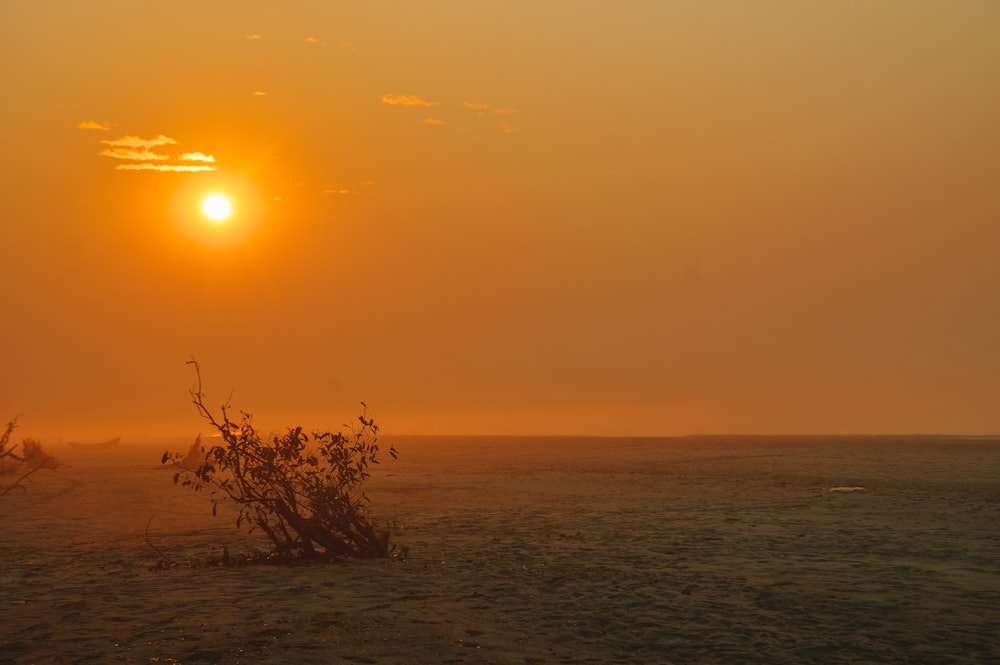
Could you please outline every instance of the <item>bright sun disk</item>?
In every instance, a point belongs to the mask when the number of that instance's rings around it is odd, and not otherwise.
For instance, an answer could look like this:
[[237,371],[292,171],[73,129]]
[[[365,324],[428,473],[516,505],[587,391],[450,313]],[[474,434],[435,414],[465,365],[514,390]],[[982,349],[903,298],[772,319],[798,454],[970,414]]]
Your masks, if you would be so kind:
[[224,196],[216,194],[206,198],[203,204],[203,210],[207,217],[216,222],[220,222],[226,219],[230,214],[232,207],[228,199]]

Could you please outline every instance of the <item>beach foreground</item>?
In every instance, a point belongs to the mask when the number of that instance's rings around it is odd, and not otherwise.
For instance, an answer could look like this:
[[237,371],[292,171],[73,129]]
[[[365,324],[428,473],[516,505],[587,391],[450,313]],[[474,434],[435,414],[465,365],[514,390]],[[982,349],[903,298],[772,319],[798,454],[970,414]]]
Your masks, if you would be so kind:
[[658,438],[393,438],[401,459],[380,465],[368,491],[377,517],[397,522],[405,559],[294,567],[256,566],[241,568],[157,567],[162,555],[177,563],[197,562],[266,545],[236,530],[225,506],[214,519],[206,496],[177,487],[157,462],[165,446],[120,446],[113,452],[52,451],[68,466],[36,475],[26,492],[1,498],[0,663],[679,663],[1000,663],[1000,566],[1000,441],[939,438]]

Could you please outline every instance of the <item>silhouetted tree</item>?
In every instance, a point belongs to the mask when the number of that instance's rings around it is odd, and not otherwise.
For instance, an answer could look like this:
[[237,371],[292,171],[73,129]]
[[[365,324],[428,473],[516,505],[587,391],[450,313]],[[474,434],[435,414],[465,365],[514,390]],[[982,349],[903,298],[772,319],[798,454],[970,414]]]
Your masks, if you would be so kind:
[[41,469],[54,469],[58,467],[56,460],[45,452],[41,443],[34,439],[23,439],[20,444],[11,443],[13,432],[17,425],[16,416],[7,425],[0,437],[0,476],[13,476],[15,480],[9,483],[0,483],[0,496],[8,494],[16,488],[25,489],[23,483],[33,474]]
[[[174,481],[197,491],[209,487],[217,497],[220,493],[238,506],[237,528],[247,523],[251,530],[260,529],[272,542],[276,554],[283,558],[328,559],[338,557],[372,558],[390,556],[389,529],[378,525],[367,509],[361,486],[370,475],[368,465],[378,463],[378,426],[367,414],[364,402],[356,424],[345,433],[318,432],[309,435],[299,426],[268,441],[255,430],[250,414],[242,412],[239,423],[231,419],[229,405],[223,405],[217,415],[206,406],[199,365],[192,359],[197,378],[196,386],[191,390],[192,400],[198,411],[220,435],[220,443],[208,447],[196,446],[186,455],[165,453],[161,462],[177,465]],[[398,457],[395,449],[389,448],[389,456]],[[213,497],[213,515],[219,498]]]

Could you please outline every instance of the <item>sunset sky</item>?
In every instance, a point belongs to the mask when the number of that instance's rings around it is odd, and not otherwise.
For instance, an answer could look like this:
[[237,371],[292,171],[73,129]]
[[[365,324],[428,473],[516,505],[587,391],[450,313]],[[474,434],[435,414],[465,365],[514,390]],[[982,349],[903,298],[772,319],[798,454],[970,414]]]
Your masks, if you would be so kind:
[[[200,361],[209,402],[252,411],[261,426],[337,427],[365,400],[387,433],[637,434],[740,433],[984,433],[1000,431],[1000,5],[992,0],[829,2],[817,0],[678,1],[496,0],[61,2],[7,0],[0,5],[2,168],[0,287],[0,418],[20,415],[21,433],[76,440],[196,432],[203,427],[187,395],[195,377],[186,360]],[[211,193],[226,196],[233,211],[218,223],[201,208]]]

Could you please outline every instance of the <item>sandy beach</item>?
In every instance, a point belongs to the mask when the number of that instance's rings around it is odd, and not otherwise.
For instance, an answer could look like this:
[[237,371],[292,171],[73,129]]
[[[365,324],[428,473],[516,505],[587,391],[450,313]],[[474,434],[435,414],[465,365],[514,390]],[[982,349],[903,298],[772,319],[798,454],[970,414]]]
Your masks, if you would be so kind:
[[0,498],[4,524],[0,546],[0,664],[131,663],[752,663],[1000,663],[1000,441],[932,438],[699,438],[669,439],[400,437],[393,440],[401,459],[380,465],[368,491],[376,516],[398,523],[396,543],[409,550],[406,559],[289,567],[204,568],[185,565],[158,569],[159,552],[181,564],[265,545],[235,529],[225,506],[214,519],[206,497],[175,486],[158,462],[165,445],[121,445],[113,452],[87,452],[51,447],[66,467],[37,474],[25,492]]

